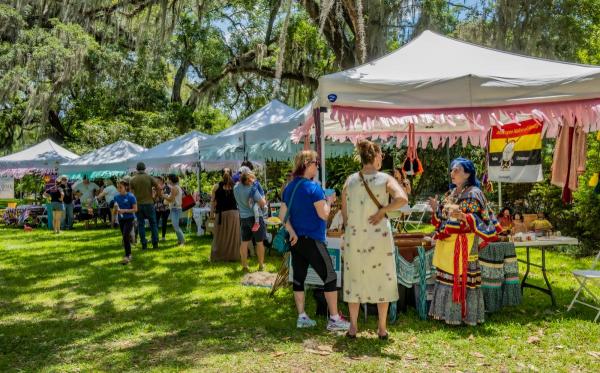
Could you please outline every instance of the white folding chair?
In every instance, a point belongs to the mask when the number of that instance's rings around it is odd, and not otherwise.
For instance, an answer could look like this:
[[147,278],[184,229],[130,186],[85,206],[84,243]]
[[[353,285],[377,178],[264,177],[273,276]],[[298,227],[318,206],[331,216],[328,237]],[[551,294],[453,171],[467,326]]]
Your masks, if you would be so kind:
[[391,224],[391,226],[394,232],[401,233],[406,231],[405,222],[410,214],[412,210],[408,204],[397,210],[392,211],[387,214]]
[[423,223],[423,219],[425,215],[429,209],[429,205],[426,203],[416,203],[411,209],[410,213],[408,217],[404,222],[405,227],[409,227],[413,229],[418,230]]
[[[599,311],[596,316],[594,322],[598,321],[600,314],[600,299],[588,286],[587,284],[600,281],[600,270],[594,270],[600,258],[600,250],[595,258],[591,267],[589,270],[576,270],[572,272],[575,278],[580,285],[567,311],[571,310],[575,303],[579,303]],[[587,303],[579,299],[580,294],[586,294],[596,303],[594,304]]]

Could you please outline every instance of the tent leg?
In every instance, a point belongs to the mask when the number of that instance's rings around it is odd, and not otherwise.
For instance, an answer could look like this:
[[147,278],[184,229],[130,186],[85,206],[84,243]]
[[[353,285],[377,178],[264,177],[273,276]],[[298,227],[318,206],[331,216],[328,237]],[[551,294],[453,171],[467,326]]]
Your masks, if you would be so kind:
[[315,140],[320,142],[320,151],[319,158],[320,156],[321,174],[321,180],[322,188],[326,188],[326,178],[325,155],[325,148],[324,150],[325,145],[324,122],[324,114],[320,108],[315,111],[319,120],[315,122],[319,127],[319,131],[316,131],[317,134],[318,132],[319,138]]
[[200,174],[201,170],[201,166],[199,164],[198,167],[196,169],[197,182],[198,194],[198,200],[200,200],[201,196],[201,190],[202,192],[201,183],[201,178]]
[[498,182],[498,209],[499,213],[502,208],[502,191],[501,182]]

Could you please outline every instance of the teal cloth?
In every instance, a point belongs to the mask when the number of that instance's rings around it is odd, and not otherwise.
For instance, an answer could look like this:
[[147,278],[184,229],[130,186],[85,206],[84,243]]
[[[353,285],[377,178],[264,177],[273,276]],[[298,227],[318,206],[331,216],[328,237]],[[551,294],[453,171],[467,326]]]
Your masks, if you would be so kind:
[[[415,257],[412,264],[405,260],[402,256],[398,254],[398,250],[395,251],[397,270],[397,279],[398,283],[408,288],[412,288],[414,285],[419,283],[420,277],[420,272],[419,268],[421,268],[420,262],[421,260],[419,256]],[[425,252],[424,256],[425,260],[425,278],[428,279],[435,275],[435,268],[432,263],[434,250],[430,250]]]

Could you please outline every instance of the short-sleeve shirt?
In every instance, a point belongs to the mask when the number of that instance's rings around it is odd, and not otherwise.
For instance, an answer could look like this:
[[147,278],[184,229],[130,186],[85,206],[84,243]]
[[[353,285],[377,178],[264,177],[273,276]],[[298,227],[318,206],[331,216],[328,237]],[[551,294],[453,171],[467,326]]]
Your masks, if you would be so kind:
[[153,204],[154,202],[152,194],[152,188],[158,186],[157,181],[153,177],[149,175],[144,172],[139,172],[130,180],[130,186],[131,190],[136,197],[140,205],[145,204]]
[[118,190],[117,189],[114,185],[110,185],[106,187],[105,186],[104,192],[106,193],[105,198],[106,202],[109,203],[112,201],[113,201],[114,197],[119,194]]
[[62,194],[60,189],[56,187],[53,187],[47,192],[51,199],[51,202],[55,202],[62,203],[61,198]]
[[[283,193],[283,200],[288,208],[291,206],[289,218],[291,224],[298,236],[306,236],[318,241],[324,242],[326,239],[326,221],[320,218],[314,205],[317,201],[325,200],[325,195],[321,186],[317,183],[300,177],[295,177],[286,187]],[[297,189],[293,201],[290,200],[296,185],[303,180],[302,184]]]
[[66,185],[61,184],[60,187],[62,189],[64,196],[63,201],[65,204],[69,204],[73,202],[73,192],[72,188],[68,184]]
[[[252,208],[249,204],[250,193],[253,189],[252,185],[248,186],[240,182],[233,187],[234,195],[239,212],[241,218],[247,218],[254,217],[254,213]],[[254,194],[252,197],[255,202],[257,202],[263,198],[255,188],[254,190]]]
[[91,205],[94,198],[94,191],[98,190],[99,188],[95,183],[89,182],[87,185],[82,182],[78,182],[73,188],[74,191],[81,193],[80,202],[81,200],[82,205]]
[[[118,194],[114,197],[113,201],[119,206],[119,209],[132,209],[137,202],[136,197],[132,193],[128,192],[125,194]],[[120,215],[120,218],[125,219],[134,219],[134,213],[125,213]]]

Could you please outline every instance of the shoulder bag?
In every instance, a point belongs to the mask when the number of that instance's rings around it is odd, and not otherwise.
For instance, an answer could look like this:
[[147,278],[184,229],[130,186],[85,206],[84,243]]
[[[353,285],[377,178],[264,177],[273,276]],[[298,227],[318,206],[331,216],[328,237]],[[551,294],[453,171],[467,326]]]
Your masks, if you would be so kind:
[[290,200],[290,204],[287,208],[286,214],[282,222],[282,226],[281,226],[273,239],[272,245],[278,253],[283,254],[291,249],[290,236],[285,226],[289,218],[290,213],[292,206],[294,197],[297,190],[300,185],[304,183],[304,179],[300,179],[294,188]]
[[[359,171],[359,174],[360,178],[364,185],[367,192],[371,199],[379,209],[383,208],[383,206],[379,201],[374,195],[365,179],[363,173],[362,175],[362,171]],[[385,214],[385,217],[388,218],[387,214]]]

